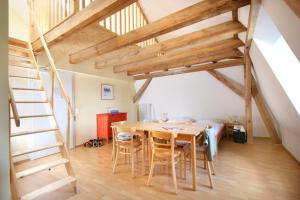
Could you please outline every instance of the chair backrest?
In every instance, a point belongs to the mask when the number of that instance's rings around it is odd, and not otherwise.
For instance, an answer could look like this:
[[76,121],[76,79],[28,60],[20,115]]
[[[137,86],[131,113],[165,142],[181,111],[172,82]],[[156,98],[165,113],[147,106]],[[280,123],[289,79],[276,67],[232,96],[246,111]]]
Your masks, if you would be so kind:
[[215,134],[212,129],[212,127],[207,127],[205,131],[205,135],[204,135],[205,137],[204,144],[206,147],[206,153],[207,159],[208,161],[212,161],[214,158],[216,151],[216,147],[217,143],[216,142],[216,138]]
[[174,155],[175,143],[175,138],[178,136],[175,134],[167,132],[151,131],[149,134],[149,135],[151,146],[153,153],[158,154],[166,152],[169,152],[173,154],[171,155]]

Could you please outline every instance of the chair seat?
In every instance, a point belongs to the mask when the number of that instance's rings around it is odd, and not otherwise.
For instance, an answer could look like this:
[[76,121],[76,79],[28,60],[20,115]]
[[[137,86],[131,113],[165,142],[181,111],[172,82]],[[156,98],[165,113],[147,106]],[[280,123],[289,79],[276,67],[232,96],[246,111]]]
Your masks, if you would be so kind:
[[179,146],[183,146],[191,144],[191,142],[183,140],[176,140],[176,145]]
[[118,140],[125,141],[131,140],[133,136],[133,134],[128,133],[124,132],[120,132],[119,134],[118,132],[117,138]]

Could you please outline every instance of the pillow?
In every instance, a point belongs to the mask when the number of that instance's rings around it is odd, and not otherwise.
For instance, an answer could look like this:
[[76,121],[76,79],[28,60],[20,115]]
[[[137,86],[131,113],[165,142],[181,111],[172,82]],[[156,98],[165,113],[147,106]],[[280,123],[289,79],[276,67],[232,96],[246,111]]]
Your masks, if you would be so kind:
[[224,122],[224,120],[220,119],[200,119],[202,120],[198,120],[194,123],[203,124],[213,124],[211,125],[216,124],[223,124]]
[[188,117],[175,117],[168,120],[168,122],[174,123],[179,123],[190,122],[194,122],[196,121],[192,118]]

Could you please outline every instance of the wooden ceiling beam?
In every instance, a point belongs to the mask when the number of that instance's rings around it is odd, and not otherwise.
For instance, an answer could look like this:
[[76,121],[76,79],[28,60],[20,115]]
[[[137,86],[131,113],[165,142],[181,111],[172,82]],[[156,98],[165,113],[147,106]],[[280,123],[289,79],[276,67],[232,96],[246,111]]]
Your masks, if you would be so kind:
[[155,66],[152,66],[152,68],[144,69],[140,69],[133,71],[128,71],[127,74],[129,76],[158,71],[165,70],[169,70],[173,68],[176,68],[191,65],[199,64],[203,64],[219,60],[227,59],[231,57],[242,57],[243,55],[240,51],[236,49],[231,49],[233,50],[225,50],[222,52],[217,53],[215,52],[207,56],[201,57],[194,56],[192,57],[177,59],[172,62],[169,62],[167,65],[163,64]]
[[176,51],[149,59],[142,61],[114,67],[114,72],[118,73],[119,72],[139,70],[143,70],[147,69],[154,70],[161,67],[168,67],[170,63],[173,65],[177,62],[179,63],[174,67],[186,66],[191,64],[186,63],[181,66],[182,61],[187,60],[191,57],[196,58],[208,56],[213,54],[220,53],[226,50],[234,49],[244,45],[242,41],[238,39],[234,39],[230,38],[231,39],[222,40],[211,44],[205,45],[201,45],[194,47],[185,49]]
[[239,66],[243,64],[243,58],[238,58],[240,59],[221,61],[221,62],[205,64],[193,66],[188,66],[184,68],[176,69],[165,71],[156,72],[148,74],[134,76],[135,81],[136,80],[140,80],[144,79],[151,78],[166,76],[182,74],[196,72],[209,70],[222,68],[229,67]]
[[167,16],[140,28],[120,36],[111,39],[107,41],[103,42],[82,50],[75,52],[69,56],[71,63],[78,63],[83,61],[90,57],[103,54],[133,44],[149,39],[153,38],[166,33],[179,29],[192,24],[230,11],[235,8],[242,7],[249,4],[250,0],[205,0],[191,6]]
[[[44,35],[46,41],[49,46],[56,42],[61,40],[65,37],[82,28],[96,21],[100,21],[122,9],[136,1],[137,0],[102,0],[100,1],[95,1],[91,2],[88,6],[75,14],[70,16],[69,18],[62,22],[46,33]],[[34,51],[41,51],[43,48],[40,39],[36,39],[32,44]]]
[[[136,62],[155,57],[160,53],[168,51],[188,45],[196,43],[207,42],[205,43],[212,42],[227,38],[235,34],[246,31],[246,29],[241,23],[229,21],[224,23],[207,28],[174,38],[143,48],[138,51],[136,49],[128,48],[123,48],[119,50],[108,53],[101,56],[96,60],[95,67],[100,69],[106,67],[122,65],[130,63]],[[114,59],[117,57],[119,59]]]

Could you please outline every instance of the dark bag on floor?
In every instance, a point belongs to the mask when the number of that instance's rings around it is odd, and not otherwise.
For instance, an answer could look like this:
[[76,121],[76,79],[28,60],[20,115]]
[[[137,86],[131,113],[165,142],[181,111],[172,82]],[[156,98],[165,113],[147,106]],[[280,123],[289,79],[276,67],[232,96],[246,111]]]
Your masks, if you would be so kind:
[[246,143],[247,141],[247,136],[246,132],[242,132],[239,130],[233,130],[233,138],[235,143]]

